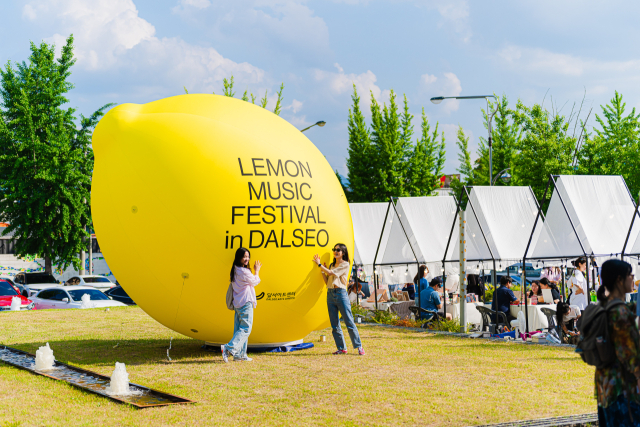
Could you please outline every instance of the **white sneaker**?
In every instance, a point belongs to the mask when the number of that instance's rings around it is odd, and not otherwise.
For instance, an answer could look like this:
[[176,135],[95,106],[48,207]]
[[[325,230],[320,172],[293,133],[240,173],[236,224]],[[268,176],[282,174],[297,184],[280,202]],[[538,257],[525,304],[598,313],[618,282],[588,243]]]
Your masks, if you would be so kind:
[[222,344],[221,349],[223,360],[226,363],[228,363],[228,360],[227,351],[224,344],[223,346]]
[[235,357],[234,360],[234,361],[241,362],[245,361],[249,361],[249,362],[253,360],[254,359],[247,357],[249,356],[244,356],[246,357],[236,359]]

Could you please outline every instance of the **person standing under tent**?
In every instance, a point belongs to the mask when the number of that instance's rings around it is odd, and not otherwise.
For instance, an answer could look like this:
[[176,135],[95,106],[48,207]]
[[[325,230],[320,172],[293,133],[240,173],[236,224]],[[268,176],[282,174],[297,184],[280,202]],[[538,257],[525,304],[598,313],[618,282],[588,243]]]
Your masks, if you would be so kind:
[[559,268],[560,267],[548,267],[544,268],[541,274],[541,278],[547,278],[549,282],[556,284],[558,284],[561,280],[561,272]]
[[478,296],[478,300],[483,300],[484,294],[484,287],[481,282],[480,276],[477,274],[467,274],[467,294],[475,294]]
[[597,297],[600,304],[619,303],[609,308],[607,318],[611,344],[615,352],[616,360],[610,365],[604,368],[596,368],[595,375],[595,392],[598,404],[598,425],[602,427],[617,427],[640,426],[640,335],[637,327],[635,314],[636,308],[636,303],[624,304],[626,294],[632,292],[634,277],[631,266],[626,262],[616,259],[611,259],[603,263],[601,273],[602,285],[597,292]]
[[249,266],[250,258],[250,252],[246,249],[241,247],[236,251],[230,275],[233,290],[234,320],[234,333],[231,340],[228,344],[220,346],[224,363],[228,362],[228,357],[233,355],[234,361],[251,361],[252,359],[247,356],[247,345],[249,336],[251,332],[253,320],[253,312],[257,305],[255,288],[260,282],[259,272],[261,268],[261,262],[256,260],[254,264],[255,276],[252,272]]
[[587,288],[587,282],[585,278],[586,264],[587,261],[585,257],[580,257],[572,262],[575,268],[573,274],[568,280],[567,285],[572,294],[571,295],[570,304],[578,307],[581,311],[585,310],[588,305]]
[[332,329],[332,334],[338,350],[332,354],[337,355],[347,354],[347,349],[340,323],[340,314],[345,323],[354,348],[358,349],[358,354],[362,356],[366,354],[362,346],[358,330],[354,320],[349,299],[347,293],[347,288],[349,273],[349,255],[346,245],[339,243],[333,247],[333,261],[328,268],[322,263],[318,254],[314,255],[313,260],[321,270],[323,280],[327,287],[327,303],[330,321]]
[[429,269],[425,264],[420,265],[417,273],[413,280],[415,288],[415,292],[421,294],[423,290],[427,289],[429,286],[428,278],[427,277],[429,273]]

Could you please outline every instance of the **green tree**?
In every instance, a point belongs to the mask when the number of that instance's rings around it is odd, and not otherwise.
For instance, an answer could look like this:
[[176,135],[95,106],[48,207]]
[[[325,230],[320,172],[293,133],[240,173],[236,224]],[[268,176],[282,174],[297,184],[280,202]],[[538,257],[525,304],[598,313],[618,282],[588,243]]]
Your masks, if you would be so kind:
[[458,127],[456,144],[459,152],[458,155],[459,166],[456,170],[462,175],[460,180],[454,177],[449,184],[457,198],[462,194],[462,190],[464,186],[473,185],[475,184],[477,170],[473,168],[471,160],[471,155],[468,147],[469,139],[465,134],[463,128],[460,126]]
[[[538,199],[541,201],[550,175],[570,175],[574,173],[572,163],[577,143],[576,137],[569,134],[570,121],[556,111],[550,112],[537,103],[532,107],[527,107],[519,100],[515,109],[512,113],[514,122],[521,129],[521,137],[516,146],[517,151],[512,160],[512,173],[514,185],[530,185]],[[551,197],[548,192],[547,198]]]
[[401,118],[396,101],[396,94],[391,90],[388,106],[379,104],[371,92],[371,112],[372,116],[371,135],[371,143],[377,156],[376,163],[376,200],[389,200],[390,196],[399,197],[408,195],[405,188],[405,175],[408,167],[407,156],[410,149],[410,144],[407,139],[414,132],[411,123],[411,116],[408,112],[407,102],[405,97],[405,108]]
[[75,86],[68,81],[74,61],[73,54],[73,36],[69,36],[60,56],[56,61],[54,46],[43,42],[39,47],[31,42],[31,53],[28,62],[17,63],[15,70],[10,62],[0,73],[1,81],[0,96],[2,101],[0,113],[0,217],[9,224],[4,234],[14,232],[17,237],[16,251],[19,256],[36,255],[45,257],[45,271],[52,272],[52,262],[65,268],[72,264],[79,268],[78,253],[86,248],[87,228],[90,224],[90,191],[93,156],[90,141],[92,132],[108,105],[104,106],[89,117],[80,116],[79,128],[76,124],[75,109],[62,107],[69,102],[65,95]]
[[581,174],[602,175],[622,175],[635,198],[640,188],[640,139],[640,114],[636,114],[635,107],[629,114],[625,116],[626,103],[623,102],[622,96],[616,91],[609,104],[601,106],[603,117],[596,115],[596,122],[600,125],[600,129],[595,128],[593,138],[588,133],[578,155],[578,168],[577,173]]
[[439,134],[437,122],[435,127],[432,131],[423,107],[422,113],[421,136],[417,141],[409,158],[407,171],[406,186],[407,191],[410,196],[428,196],[432,194],[433,190],[439,187],[439,178],[442,174],[445,158],[445,140],[444,133]]
[[352,202],[367,202],[375,200],[375,192],[371,181],[375,174],[375,153],[371,144],[370,135],[364,116],[360,108],[360,99],[354,83],[352,98],[353,105],[349,110],[348,125],[349,141],[347,162],[349,186],[350,190],[348,200]]
[[[235,97],[234,86],[234,77],[233,75],[228,79],[223,77],[223,95],[229,97]],[[279,115],[282,110],[282,106],[284,83],[281,84],[277,94],[276,104],[273,111],[274,114]],[[241,98],[244,101],[253,103],[254,105],[257,98],[254,94],[246,89]],[[265,95],[260,101],[260,107],[267,109],[268,99],[268,91],[265,91]],[[188,90],[184,87],[185,94],[189,94]]]
[[347,164],[350,194],[349,201],[356,202],[389,201],[389,197],[430,195],[438,185],[437,181],[443,170],[445,159],[445,145],[444,134],[439,134],[437,122],[433,131],[423,110],[420,136],[414,144],[413,116],[409,111],[408,101],[405,95],[401,111],[396,101],[396,94],[391,91],[388,105],[380,105],[371,92],[371,128],[367,126],[364,116],[360,108],[360,99],[354,84],[354,91],[352,97],[353,104],[349,112],[348,126],[349,134],[349,144]]

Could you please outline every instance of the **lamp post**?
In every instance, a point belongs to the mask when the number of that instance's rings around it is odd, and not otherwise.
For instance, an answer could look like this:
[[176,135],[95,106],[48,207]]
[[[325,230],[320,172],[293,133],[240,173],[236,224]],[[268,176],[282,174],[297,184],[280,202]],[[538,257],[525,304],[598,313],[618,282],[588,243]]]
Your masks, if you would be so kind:
[[318,122],[301,130],[301,132],[303,132],[307,130],[316,125],[320,127],[322,127],[327,123],[324,121],[318,121]]
[[497,97],[494,95],[482,95],[480,96],[459,96],[445,97],[441,96],[437,97],[433,97],[430,99],[432,103],[437,104],[441,103],[444,99],[485,99],[487,102],[488,130],[489,162],[489,180],[490,186],[493,185],[492,164],[492,120],[498,108],[498,104],[496,102],[496,109],[489,115],[489,98],[493,98],[497,100]]
[[492,185],[495,185],[495,182],[500,178],[504,184],[508,184],[510,181],[512,177],[507,171],[511,169],[512,168],[507,168],[497,174],[493,181]]

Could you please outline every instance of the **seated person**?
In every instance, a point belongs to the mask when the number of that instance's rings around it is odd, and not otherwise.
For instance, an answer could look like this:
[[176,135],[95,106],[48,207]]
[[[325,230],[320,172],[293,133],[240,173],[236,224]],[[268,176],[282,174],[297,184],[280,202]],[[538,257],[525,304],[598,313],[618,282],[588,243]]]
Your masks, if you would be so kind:
[[[510,314],[510,304],[518,300],[511,289],[512,283],[512,279],[508,276],[502,276],[500,280],[501,287],[496,290],[496,296],[492,303],[492,310],[501,312],[505,313],[509,324],[511,320],[515,320],[516,318]],[[497,310],[496,309],[496,302],[497,304]]]
[[362,286],[360,283],[354,284],[356,283],[352,283],[349,287],[348,294],[350,302],[353,303],[357,302],[358,298],[362,301],[365,297],[365,295],[362,291]]
[[404,287],[402,289],[403,292],[408,292],[410,300],[414,300],[415,298],[415,288],[413,283],[406,283]]
[[530,298],[534,296],[534,295],[540,300],[542,297],[542,289],[540,285],[540,281],[536,280],[534,280],[531,285],[531,289],[527,295],[528,298]]
[[[442,304],[439,295],[439,291],[442,287],[442,281],[439,277],[435,277],[437,278],[432,279],[430,285],[419,294],[420,300],[420,307],[427,311],[431,313],[435,313],[442,308]],[[433,317],[423,313],[421,313],[421,318],[431,319]],[[453,319],[450,313],[447,313],[446,318],[449,320]]]
[[[556,323],[561,326],[564,333],[572,337],[579,335],[579,331],[575,331],[575,323],[581,316],[581,312],[578,306],[571,306],[565,303],[559,302],[556,309]],[[569,323],[569,328],[566,327]]]
[[560,293],[557,289],[557,286],[549,281],[547,278],[542,278],[540,281],[540,288],[543,289],[550,289],[552,294],[553,300],[554,301],[543,301],[546,303],[553,303],[557,304],[560,300]]

